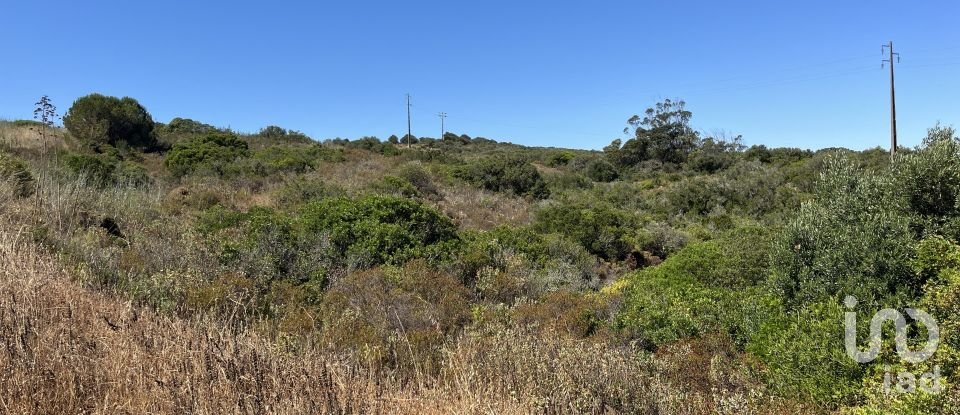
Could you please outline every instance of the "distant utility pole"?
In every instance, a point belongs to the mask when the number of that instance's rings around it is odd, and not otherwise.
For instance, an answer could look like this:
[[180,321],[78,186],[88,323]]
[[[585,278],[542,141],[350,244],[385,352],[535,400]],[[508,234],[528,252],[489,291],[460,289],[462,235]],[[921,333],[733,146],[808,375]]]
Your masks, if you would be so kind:
[[409,93],[406,94],[407,102],[407,114],[408,124],[407,145],[408,149],[411,147],[412,135],[411,130],[412,132],[411,123],[411,110],[410,112],[411,105],[410,100],[411,98]]
[[445,128],[444,121],[447,116],[446,112],[441,112],[437,114],[441,121],[441,131],[440,140],[443,140],[445,133]]
[[889,63],[890,77],[890,105],[891,115],[890,119],[891,127],[891,146],[890,151],[891,157],[893,157],[897,148],[896,110],[895,101],[894,65],[894,56],[896,56],[896,62],[899,63],[900,59],[899,53],[895,53],[893,47],[893,42],[891,41],[887,44],[882,46],[882,54],[889,52],[889,54],[887,59],[882,60],[881,67],[883,67],[883,63]]

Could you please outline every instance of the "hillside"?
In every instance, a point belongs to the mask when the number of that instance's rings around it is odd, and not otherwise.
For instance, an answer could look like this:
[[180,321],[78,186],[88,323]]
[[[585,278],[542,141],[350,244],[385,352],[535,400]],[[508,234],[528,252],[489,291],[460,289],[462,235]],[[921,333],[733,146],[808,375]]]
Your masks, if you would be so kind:
[[[957,410],[957,393],[884,395],[879,388],[886,367],[921,373],[936,367],[947,385],[955,378],[956,270],[960,261],[960,142],[950,128],[933,127],[923,145],[891,157],[885,150],[805,150],[743,145],[739,138],[710,137],[692,129],[682,102],[665,102],[629,122],[629,136],[598,151],[527,147],[450,133],[440,139],[366,138],[318,141],[275,125],[249,135],[180,118],[157,124],[135,100],[90,95],[74,103],[60,128],[26,121],[0,122],[0,336],[6,352],[1,359],[0,406],[10,413],[868,413],[893,408],[902,413]],[[844,354],[842,300],[855,295],[863,333],[875,310],[912,306],[927,310],[939,320],[943,342],[931,361],[904,364],[891,349],[870,364],[858,364]],[[910,345],[922,343],[912,331]]]

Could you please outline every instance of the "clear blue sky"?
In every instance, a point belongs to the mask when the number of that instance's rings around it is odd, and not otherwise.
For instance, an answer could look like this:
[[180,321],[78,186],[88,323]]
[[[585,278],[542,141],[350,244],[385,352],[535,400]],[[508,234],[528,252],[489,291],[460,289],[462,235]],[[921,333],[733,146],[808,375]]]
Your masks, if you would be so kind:
[[77,97],[93,92],[137,98],[159,122],[179,116],[250,132],[270,123],[302,131],[316,138],[402,135],[406,131],[405,93],[413,94],[414,135],[439,136],[438,111],[448,112],[447,130],[532,145],[598,148],[621,136],[626,119],[663,98],[684,98],[693,112],[693,126],[709,133],[742,134],[746,143],[813,148],[836,146],[866,148],[889,143],[888,73],[880,68],[880,44],[892,39],[903,60],[897,68],[898,116],[901,144],[915,145],[933,123],[960,124],[960,1],[865,1],[641,2],[476,1],[471,3],[406,1],[76,1],[6,1],[0,26],[0,118],[29,118],[36,98],[47,93],[64,112]]

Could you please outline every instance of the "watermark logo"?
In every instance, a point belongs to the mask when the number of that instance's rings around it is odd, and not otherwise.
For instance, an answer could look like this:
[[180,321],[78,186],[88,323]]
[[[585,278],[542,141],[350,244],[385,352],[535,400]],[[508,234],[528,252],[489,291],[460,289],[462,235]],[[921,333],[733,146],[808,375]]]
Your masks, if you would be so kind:
[[[869,363],[876,359],[880,352],[882,344],[882,326],[889,321],[894,322],[896,351],[899,357],[905,362],[914,364],[924,362],[935,353],[939,345],[939,328],[935,319],[924,311],[910,308],[905,309],[907,314],[927,328],[927,340],[923,348],[917,351],[910,350],[907,341],[907,323],[904,315],[894,309],[884,309],[877,312],[871,320],[868,351],[861,351],[857,343],[857,315],[855,311],[858,301],[854,296],[847,296],[844,302],[849,311],[845,313],[845,347],[847,355],[852,359],[861,364]],[[934,366],[932,372],[923,373],[918,383],[915,374],[906,371],[898,373],[895,386],[891,386],[892,381],[889,366],[885,370],[883,389],[886,394],[892,391],[900,393],[914,393],[918,388],[927,393],[936,394],[943,390],[940,380],[939,366]]]

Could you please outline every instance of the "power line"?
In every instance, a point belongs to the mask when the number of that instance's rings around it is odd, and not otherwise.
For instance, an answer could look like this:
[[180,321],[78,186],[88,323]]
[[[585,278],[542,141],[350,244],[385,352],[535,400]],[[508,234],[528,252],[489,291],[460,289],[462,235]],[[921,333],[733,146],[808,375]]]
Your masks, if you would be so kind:
[[408,125],[407,144],[408,149],[411,147],[412,135],[411,112],[411,104],[410,102],[411,98],[410,93],[406,94],[407,102],[407,117]]
[[445,133],[445,127],[444,123],[446,116],[447,118],[447,113],[443,112],[438,113],[438,115],[441,121],[441,131],[440,140],[443,140]]
[[897,146],[896,115],[895,96],[894,71],[894,56],[898,57],[895,62],[899,63],[900,58],[899,54],[894,52],[892,40],[886,45],[882,45],[881,54],[885,52],[889,52],[888,58],[881,61],[881,69],[884,63],[889,63],[890,77],[890,104],[891,116],[890,120],[891,136],[891,143],[890,152],[892,158],[896,152]]

